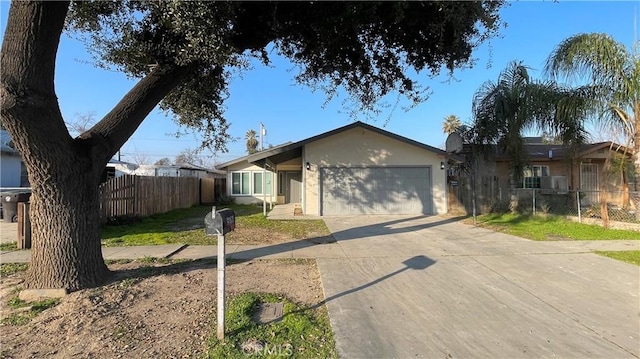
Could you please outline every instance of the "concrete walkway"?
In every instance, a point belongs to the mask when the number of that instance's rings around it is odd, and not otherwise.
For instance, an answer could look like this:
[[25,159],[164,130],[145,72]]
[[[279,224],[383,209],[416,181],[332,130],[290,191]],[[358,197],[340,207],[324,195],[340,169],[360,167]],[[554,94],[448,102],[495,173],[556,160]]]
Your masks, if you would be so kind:
[[301,220],[318,219],[322,218],[318,216],[312,216],[303,214],[301,207],[299,203],[289,203],[287,204],[279,204],[273,207],[273,209],[267,214],[267,218],[273,220]]
[[[318,262],[339,354],[343,358],[537,358],[541,357],[602,358],[637,358],[640,354],[640,269],[636,266],[590,253],[592,244],[578,242],[536,242],[465,225],[449,219],[437,217],[362,216],[343,218],[326,217],[325,221],[349,259],[318,258]],[[639,241],[608,241],[597,244],[598,249],[640,249]]]

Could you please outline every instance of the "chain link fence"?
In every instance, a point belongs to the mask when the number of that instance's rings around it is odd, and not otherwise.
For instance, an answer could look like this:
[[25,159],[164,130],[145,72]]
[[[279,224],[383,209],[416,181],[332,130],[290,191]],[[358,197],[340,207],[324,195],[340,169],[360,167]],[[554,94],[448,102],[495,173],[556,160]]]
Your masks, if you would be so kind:
[[461,178],[449,181],[448,190],[448,200],[449,212],[453,214],[492,213],[504,213],[512,211],[522,214],[559,215],[578,222],[608,226],[615,228],[640,230],[640,196],[640,192],[628,191],[574,191],[543,189],[515,189],[511,190],[495,176],[484,176],[478,178],[474,189],[474,182],[469,178]]
[[605,225],[619,228],[640,229],[640,214],[633,203],[640,203],[640,192],[606,191],[559,191],[540,189],[516,189],[509,191],[502,191],[498,199],[492,204],[491,212],[505,212],[513,210],[521,214],[541,214],[560,215],[580,222]]

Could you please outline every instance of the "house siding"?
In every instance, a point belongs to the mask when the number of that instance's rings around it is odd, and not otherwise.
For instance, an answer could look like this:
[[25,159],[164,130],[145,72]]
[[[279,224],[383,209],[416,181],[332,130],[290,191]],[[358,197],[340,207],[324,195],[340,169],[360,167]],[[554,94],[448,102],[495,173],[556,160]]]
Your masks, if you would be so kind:
[[445,181],[445,171],[440,169],[440,162],[445,161],[444,156],[362,128],[355,128],[309,143],[305,145],[303,163],[309,162],[311,166],[310,170],[303,169],[304,195],[303,210],[305,214],[314,215],[320,215],[320,174],[319,167],[386,166],[431,166],[432,172],[432,208],[436,214],[442,214],[447,212]]
[[2,167],[0,171],[0,187],[21,187],[21,159],[19,156],[6,154],[3,153],[0,160]]

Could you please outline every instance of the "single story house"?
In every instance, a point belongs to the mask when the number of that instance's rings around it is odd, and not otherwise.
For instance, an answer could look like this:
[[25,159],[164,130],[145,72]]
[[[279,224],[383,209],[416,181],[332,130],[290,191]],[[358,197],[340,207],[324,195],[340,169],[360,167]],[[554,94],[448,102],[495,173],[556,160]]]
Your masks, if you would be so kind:
[[26,168],[19,153],[11,144],[11,138],[3,128],[0,132],[0,187],[5,188],[30,187]]
[[[599,191],[610,191],[612,202],[619,202],[623,197],[623,192],[628,191],[628,186],[620,172],[606,171],[605,160],[620,157],[626,157],[628,162],[632,161],[632,150],[621,145],[608,141],[582,145],[573,153],[561,145],[537,144],[526,144],[525,148],[528,158],[528,165],[523,174],[521,188],[532,188],[549,189],[557,191],[583,191],[585,197],[584,204],[590,204],[599,202]],[[509,161],[507,155],[501,154],[496,157],[496,173],[499,178],[506,180],[508,185]]]
[[299,203],[304,214],[311,215],[408,214],[447,214],[446,171],[447,153],[439,149],[361,122],[354,123],[293,143],[288,143],[220,164],[217,168],[227,172],[227,194],[238,203],[252,203],[264,201],[278,203]]
[[[525,138],[525,151],[527,158],[527,165],[522,175],[521,182],[516,184],[515,188],[538,188],[544,193],[566,193],[577,190],[582,192],[581,204],[586,205],[598,203],[600,198],[600,192],[605,191],[609,192],[608,201],[613,204],[624,205],[628,199],[628,180],[630,176],[624,177],[621,172],[607,171],[605,165],[606,159],[617,158],[625,158],[631,164],[633,151],[626,147],[609,141],[582,145],[575,151],[571,151],[561,144],[543,144],[541,138]],[[511,168],[511,160],[507,154],[493,146],[491,155],[487,156],[477,153],[478,163],[478,185],[477,190],[480,201],[488,205],[492,198],[496,198],[498,192],[502,193],[504,199],[510,188],[509,181],[509,175]],[[456,173],[449,177],[449,183],[457,181],[462,174]],[[469,144],[464,147],[467,154],[471,152]]]

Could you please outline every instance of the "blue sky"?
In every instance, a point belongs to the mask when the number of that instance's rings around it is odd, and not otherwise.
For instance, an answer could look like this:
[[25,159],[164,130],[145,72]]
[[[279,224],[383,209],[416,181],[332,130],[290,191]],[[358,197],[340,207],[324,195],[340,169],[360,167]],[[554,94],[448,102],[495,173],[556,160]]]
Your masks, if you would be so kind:
[[[604,32],[630,47],[637,36],[633,21],[640,8],[640,1],[612,2],[559,1],[561,2],[513,2],[501,10],[502,18],[509,25],[500,31],[500,36],[479,47],[473,55],[477,62],[475,68],[455,71],[451,80],[445,73],[434,79],[424,78],[423,84],[429,86],[433,93],[428,101],[406,112],[398,108],[393,112],[383,112],[378,119],[368,120],[370,124],[381,127],[386,123],[385,130],[440,148],[446,137],[442,132],[442,121],[448,115],[455,114],[465,122],[471,121],[471,102],[474,92],[487,80],[495,81],[499,73],[511,60],[520,60],[533,69],[533,76],[541,77],[545,59],[560,41],[577,33]],[[294,83],[293,77],[296,72],[285,60],[276,58],[271,68],[259,65],[231,83],[226,115],[231,125],[230,134],[241,139],[249,128],[258,131],[261,121],[269,131],[264,142],[275,145],[289,141],[296,141],[349,124],[354,120],[342,110],[340,100],[335,100],[324,107],[325,95]],[[136,83],[122,74],[95,68],[89,63],[91,59],[81,43],[63,35],[57,58],[56,89],[63,116],[68,120],[80,114],[94,113],[100,119]],[[157,110],[152,112],[122,149],[122,160],[132,161],[135,154],[144,156],[152,162],[162,157],[174,158],[181,150],[198,147],[198,139],[188,136],[177,139],[171,135],[179,129],[168,116]],[[223,162],[246,154],[244,140],[228,143],[228,153],[219,153],[210,161]],[[10,2],[2,1],[0,8],[1,29],[3,34]],[[204,151],[203,156],[213,155]]]

